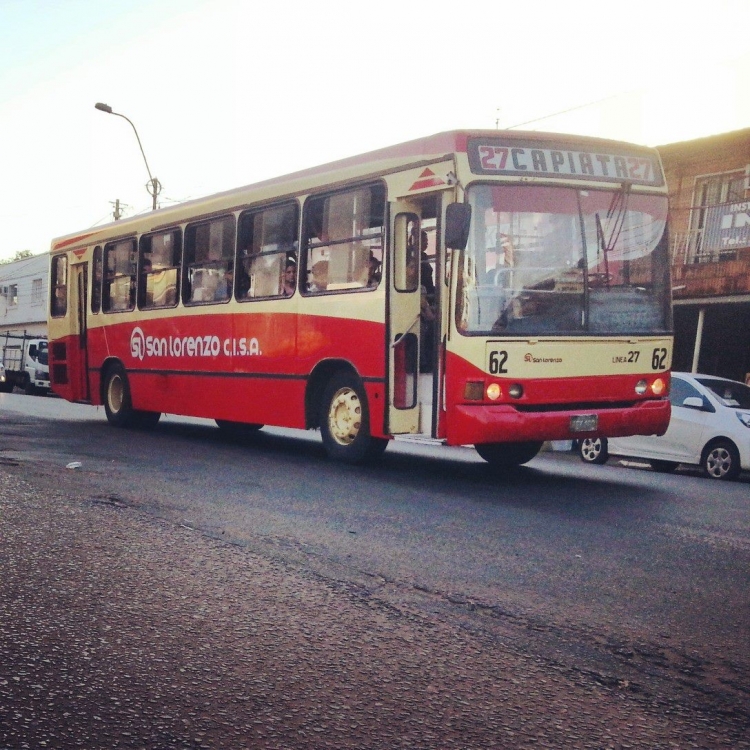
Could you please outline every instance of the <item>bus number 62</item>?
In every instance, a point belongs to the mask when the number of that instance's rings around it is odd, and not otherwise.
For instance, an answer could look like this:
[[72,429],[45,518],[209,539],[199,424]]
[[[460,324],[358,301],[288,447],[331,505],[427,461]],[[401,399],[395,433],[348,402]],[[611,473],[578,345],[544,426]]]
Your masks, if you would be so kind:
[[667,348],[654,348],[652,355],[652,370],[660,370],[664,369],[666,359],[667,355]]
[[494,375],[507,373],[507,368],[505,367],[508,357],[508,353],[504,349],[499,351],[491,351],[489,358],[489,372]]

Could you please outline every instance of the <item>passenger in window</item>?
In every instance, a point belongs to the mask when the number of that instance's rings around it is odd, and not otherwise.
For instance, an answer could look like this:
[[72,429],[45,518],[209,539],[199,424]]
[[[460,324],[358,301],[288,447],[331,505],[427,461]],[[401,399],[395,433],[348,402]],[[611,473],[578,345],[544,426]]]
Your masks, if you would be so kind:
[[421,292],[420,305],[420,373],[431,372],[434,342],[435,340],[434,333],[436,316],[428,297],[427,290],[423,284],[420,291]]
[[284,273],[282,288],[282,295],[285,297],[289,297],[294,294],[296,286],[296,262],[290,257],[286,262]]
[[238,267],[238,273],[236,293],[237,299],[245,299],[249,297],[250,289],[250,276],[248,272],[249,262],[248,260],[244,260]]
[[220,279],[214,293],[214,301],[222,301],[230,299],[232,294],[233,280],[233,271],[231,267],[229,267],[224,270],[223,279]]
[[308,291],[313,292],[321,292],[326,291],[328,283],[328,261],[318,261],[313,266],[311,270],[311,279],[308,285]]
[[426,252],[429,242],[427,232],[422,229],[420,242],[421,244],[421,282],[431,302],[434,298],[435,292],[435,288],[432,265]]
[[369,268],[368,273],[368,287],[377,287],[381,280],[382,276],[380,260],[371,251],[370,254],[368,264]]

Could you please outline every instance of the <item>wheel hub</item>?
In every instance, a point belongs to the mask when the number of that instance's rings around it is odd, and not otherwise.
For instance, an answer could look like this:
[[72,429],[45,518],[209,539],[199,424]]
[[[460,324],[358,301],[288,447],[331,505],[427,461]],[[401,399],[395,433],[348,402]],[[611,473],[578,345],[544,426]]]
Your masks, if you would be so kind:
[[350,388],[341,388],[334,396],[331,402],[328,420],[330,434],[338,443],[345,446],[350,444],[357,438],[361,425],[361,416],[362,410],[360,401],[355,391]]
[[121,378],[117,377],[113,377],[109,383],[108,394],[108,399],[110,408],[113,413],[118,413],[122,407],[124,394],[123,384]]
[[720,478],[727,474],[731,467],[731,456],[727,450],[723,448],[714,448],[709,454],[707,458],[706,465],[707,472],[713,477]]

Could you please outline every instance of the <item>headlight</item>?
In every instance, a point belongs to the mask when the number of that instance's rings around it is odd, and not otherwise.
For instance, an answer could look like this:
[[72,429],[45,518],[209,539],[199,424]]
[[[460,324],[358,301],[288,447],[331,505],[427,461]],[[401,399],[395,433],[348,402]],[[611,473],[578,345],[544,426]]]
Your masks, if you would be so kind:
[[737,411],[736,414],[738,418],[746,427],[750,428],[750,412],[743,412]]
[[47,372],[39,370],[35,370],[35,379],[38,380],[43,380],[48,379],[48,375]]

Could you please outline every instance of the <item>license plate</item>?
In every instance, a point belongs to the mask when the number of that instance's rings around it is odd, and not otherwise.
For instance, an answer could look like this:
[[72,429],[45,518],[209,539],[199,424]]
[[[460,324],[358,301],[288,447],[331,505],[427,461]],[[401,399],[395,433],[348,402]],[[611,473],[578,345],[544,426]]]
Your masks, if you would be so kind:
[[598,415],[594,414],[590,415],[581,415],[570,417],[570,430],[573,432],[590,432],[598,430]]

